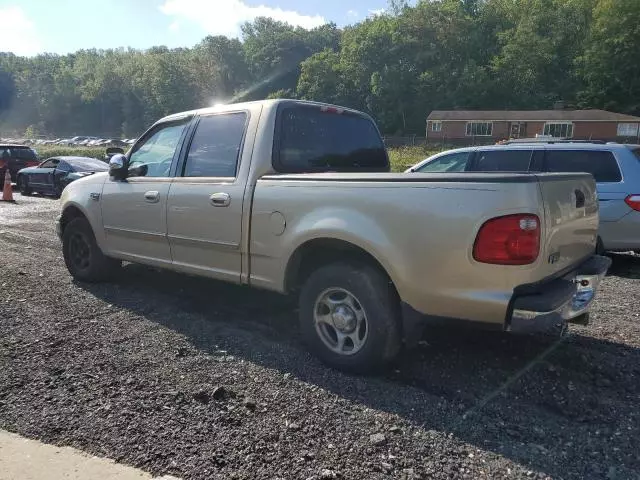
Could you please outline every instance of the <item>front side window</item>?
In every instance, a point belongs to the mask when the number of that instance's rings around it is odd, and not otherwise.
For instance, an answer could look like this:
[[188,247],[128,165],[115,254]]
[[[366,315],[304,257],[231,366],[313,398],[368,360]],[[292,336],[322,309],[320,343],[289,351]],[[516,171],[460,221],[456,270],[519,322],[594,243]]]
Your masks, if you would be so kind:
[[246,124],[247,115],[243,111],[238,113],[222,114],[204,117],[199,122],[191,143],[185,165],[184,177],[235,177]]
[[299,104],[282,108],[279,112],[278,131],[274,150],[275,154],[273,162],[276,171],[283,173],[322,172],[330,171],[353,172],[389,172],[389,163],[387,154],[382,140],[373,122],[366,117],[336,108],[329,107]]
[[492,122],[468,122],[466,125],[466,136],[492,136],[492,126],[493,126]]
[[565,122],[563,123],[546,123],[544,127],[543,134],[549,136],[556,138],[573,138],[573,124]]
[[476,162],[473,170],[481,172],[527,172],[529,168],[532,150],[489,150],[478,152]]
[[56,168],[57,164],[58,166],[59,160],[57,159],[48,159],[39,166],[39,168]]
[[429,162],[414,170],[416,172],[428,173],[443,172],[458,172],[465,171],[471,152],[458,152],[439,157]]
[[616,160],[612,153],[608,151],[582,150],[548,150],[546,157],[547,172],[583,172],[592,174],[598,183],[617,182],[621,181],[621,174]]
[[60,161],[57,165],[56,167],[57,169],[58,170],[66,172],[71,172],[72,170],[71,166],[66,162],[62,161]]
[[159,177],[168,177],[174,154],[179,143],[184,130],[189,120],[183,120],[179,122],[174,122],[160,125],[149,134],[141,143],[136,145],[129,158],[129,169],[135,169],[135,176]]

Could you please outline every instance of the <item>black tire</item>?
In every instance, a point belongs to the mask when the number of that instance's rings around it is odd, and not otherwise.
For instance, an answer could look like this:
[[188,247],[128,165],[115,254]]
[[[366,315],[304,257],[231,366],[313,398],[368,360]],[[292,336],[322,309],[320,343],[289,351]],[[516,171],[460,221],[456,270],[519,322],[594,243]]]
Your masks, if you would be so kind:
[[32,193],[32,189],[28,186],[28,182],[24,177],[20,176],[17,179],[17,185],[18,189],[23,196],[30,196]]
[[596,254],[599,255],[605,255],[606,252],[601,238],[599,237],[597,238],[596,249]]
[[64,260],[70,274],[77,280],[87,282],[99,282],[111,279],[122,265],[121,261],[105,256],[97,245],[94,234],[89,223],[85,218],[80,217],[72,220],[65,226],[62,238]]
[[[401,347],[399,306],[396,293],[386,276],[377,269],[367,265],[352,265],[344,263],[335,263],[316,269],[307,279],[302,288],[299,299],[299,315],[302,337],[312,353],[330,367],[352,373],[367,373],[378,369],[391,361],[399,352]],[[320,327],[316,329],[316,314],[322,294],[332,289],[342,290],[351,294],[365,313],[366,335],[356,353],[346,354],[337,353],[328,346],[322,329],[327,327],[319,322]]]

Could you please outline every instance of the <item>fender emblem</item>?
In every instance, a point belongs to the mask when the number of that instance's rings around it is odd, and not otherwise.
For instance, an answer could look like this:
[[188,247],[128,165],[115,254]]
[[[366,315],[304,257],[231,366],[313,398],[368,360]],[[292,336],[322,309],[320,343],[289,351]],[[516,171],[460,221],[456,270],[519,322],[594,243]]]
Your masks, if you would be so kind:
[[97,201],[100,199],[100,193],[94,193],[90,193],[90,195],[89,196],[92,200]]

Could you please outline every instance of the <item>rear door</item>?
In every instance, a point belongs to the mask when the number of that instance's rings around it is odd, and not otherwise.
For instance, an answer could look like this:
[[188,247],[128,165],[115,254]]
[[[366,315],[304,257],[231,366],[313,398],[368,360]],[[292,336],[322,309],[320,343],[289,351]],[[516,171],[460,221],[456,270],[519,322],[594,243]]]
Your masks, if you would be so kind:
[[607,150],[582,150],[560,149],[550,149],[546,151],[545,166],[545,171],[552,172],[585,172],[593,175],[598,186],[599,206],[600,221],[604,223],[617,221],[628,213],[629,209],[624,201],[626,194],[620,187],[622,176],[618,163],[613,153]]
[[[239,174],[245,135],[250,123],[250,116],[248,111],[233,111],[203,116],[198,120],[185,157],[170,188],[167,212],[167,231],[174,265],[184,270],[231,282],[240,282],[242,259],[241,241],[242,233],[243,203],[247,176]],[[253,123],[253,129],[257,124],[257,115]]]

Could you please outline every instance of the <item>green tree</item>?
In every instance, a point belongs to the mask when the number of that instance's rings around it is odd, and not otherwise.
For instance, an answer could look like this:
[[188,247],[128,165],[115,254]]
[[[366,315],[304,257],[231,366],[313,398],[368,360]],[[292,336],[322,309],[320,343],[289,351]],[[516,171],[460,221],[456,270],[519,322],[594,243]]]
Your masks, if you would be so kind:
[[584,87],[579,96],[582,106],[603,108],[640,115],[640,2],[633,0],[599,0],[593,12],[593,19],[584,54],[580,59],[580,71],[584,80]]

